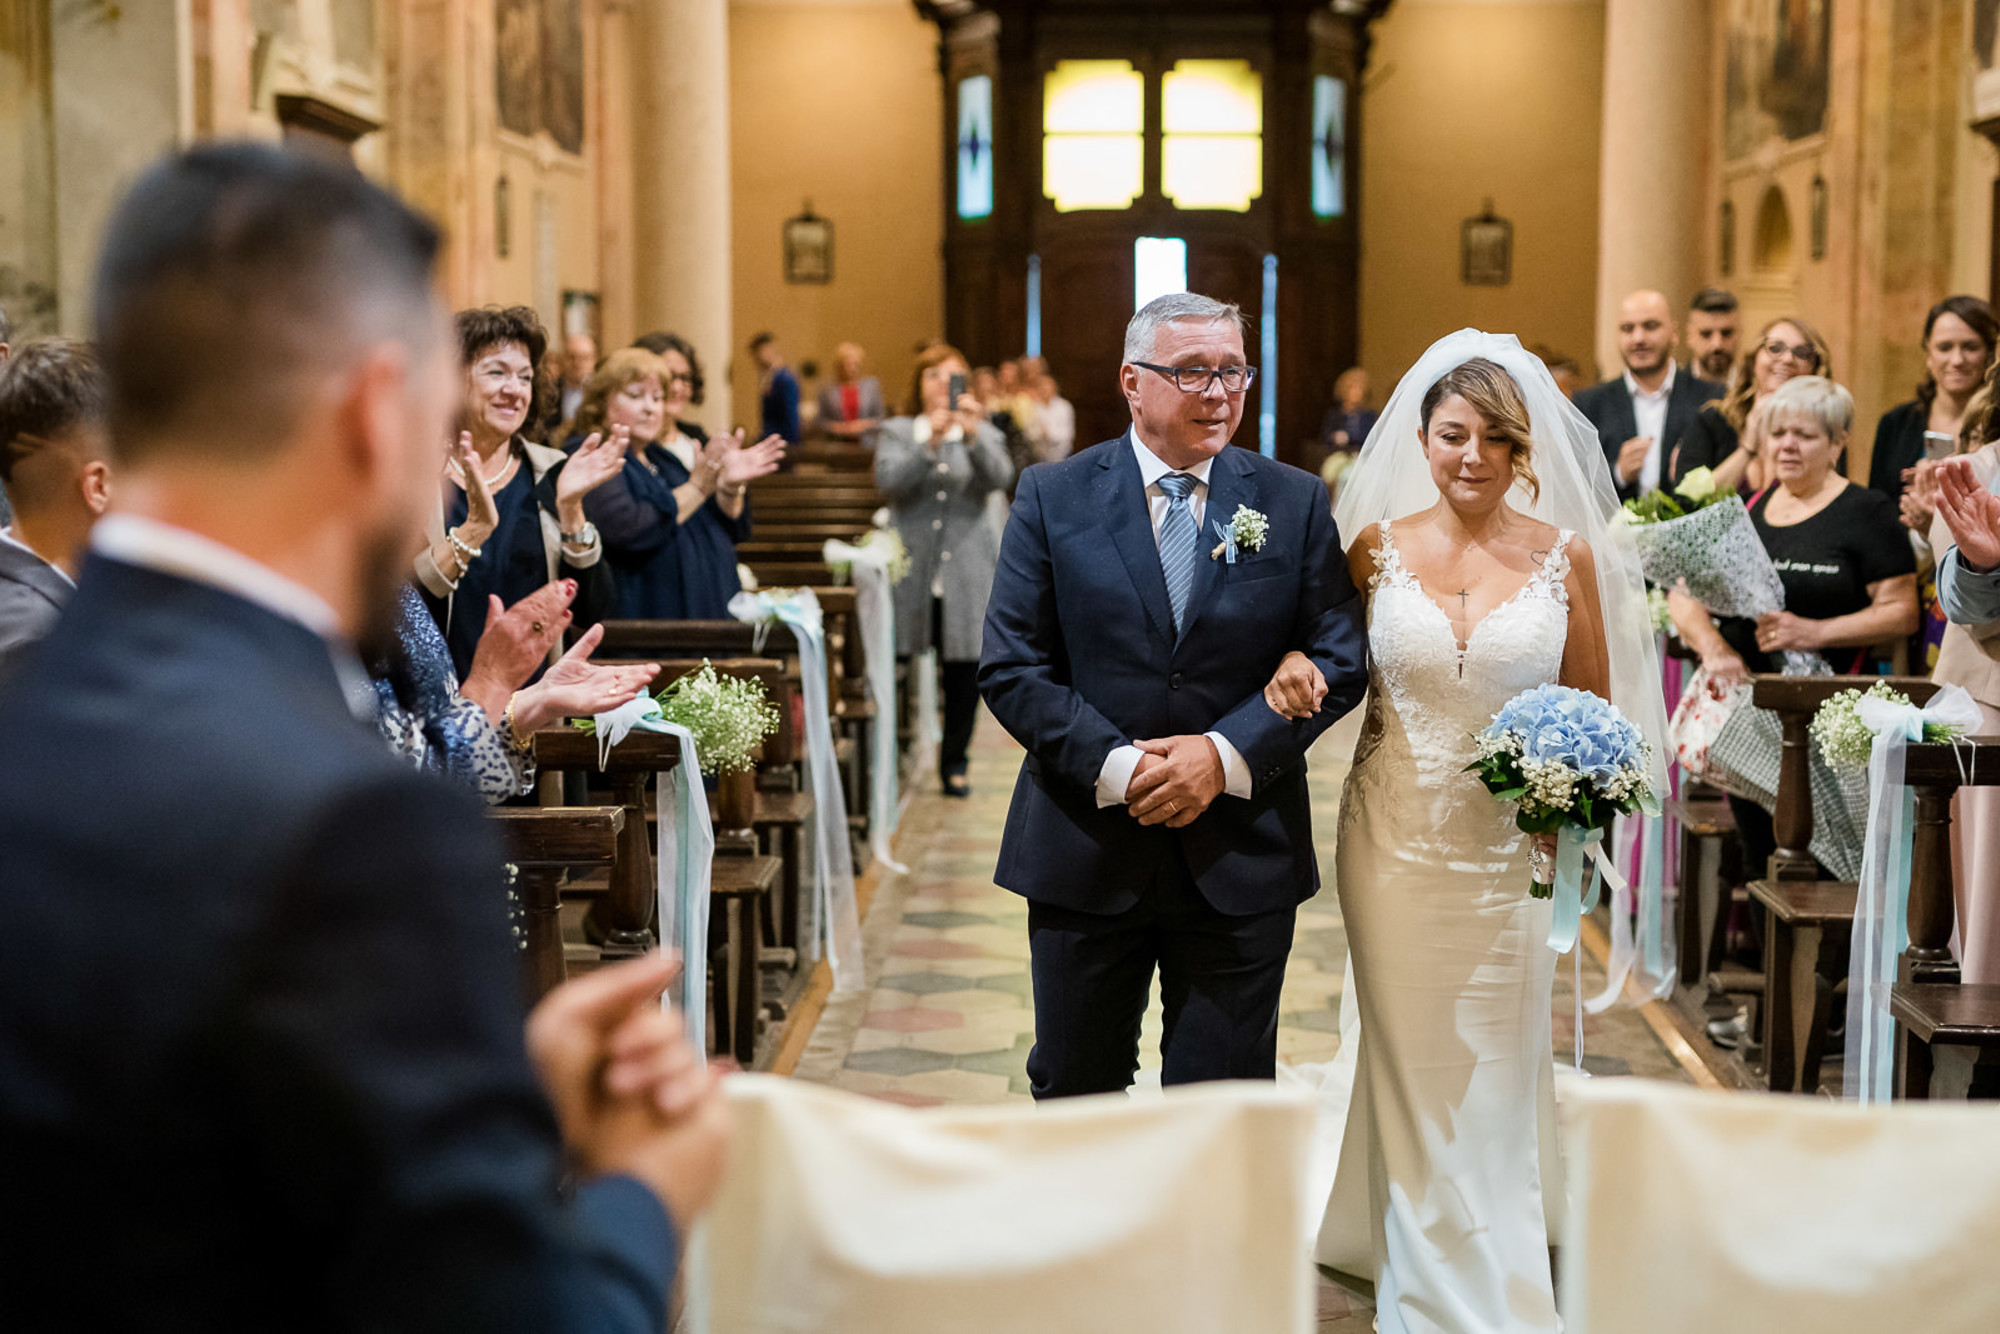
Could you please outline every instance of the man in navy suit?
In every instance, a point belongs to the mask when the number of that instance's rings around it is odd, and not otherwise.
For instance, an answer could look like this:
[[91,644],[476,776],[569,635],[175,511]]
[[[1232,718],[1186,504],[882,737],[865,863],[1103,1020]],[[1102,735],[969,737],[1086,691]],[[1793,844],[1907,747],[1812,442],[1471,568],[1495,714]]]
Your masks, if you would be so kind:
[[120,484],[117,512],[97,525],[67,613],[0,689],[0,1131],[7,1158],[0,1235],[0,1326],[10,1329],[659,1331],[666,1323],[678,1235],[715,1189],[727,1123],[718,1092],[657,998],[671,967],[656,957],[600,972],[551,993],[524,1030],[519,964],[507,938],[500,850],[474,798],[402,764],[377,736],[361,652],[394,617],[398,582],[440,481],[458,358],[434,284],[437,231],[353,170],[261,146],[206,146],[145,173],[110,223],[94,307]]
[[[1360,699],[1366,684],[1362,609],[1318,478],[1230,445],[1256,372],[1246,364],[1239,309],[1185,292],[1153,300],[1131,320],[1120,377],[1134,422],[1128,435],[1022,474],[989,605],[979,683],[993,714],[1028,751],[1007,819],[996,882],[1028,899],[1037,1033],[1027,1067],[1037,1099],[1125,1089],[1137,1068],[1138,1033],[1156,965],[1165,1004],[1164,1083],[1274,1076],[1278,1001],[1298,903],[1318,890],[1303,756],[1313,740]],[[1319,712],[1293,722],[1265,698],[1281,669],[1304,669],[1308,660],[1327,684]],[[1262,545],[1227,540],[1242,510],[1264,518]]]
[[1677,336],[1670,302],[1658,291],[1633,292],[1621,302],[1617,327],[1619,351],[1626,368],[1620,376],[1580,390],[1572,401],[1598,431],[1620,499],[1632,499],[1648,491],[1669,486],[1673,453],[1704,404],[1723,397],[1725,387],[1679,370],[1672,358]]

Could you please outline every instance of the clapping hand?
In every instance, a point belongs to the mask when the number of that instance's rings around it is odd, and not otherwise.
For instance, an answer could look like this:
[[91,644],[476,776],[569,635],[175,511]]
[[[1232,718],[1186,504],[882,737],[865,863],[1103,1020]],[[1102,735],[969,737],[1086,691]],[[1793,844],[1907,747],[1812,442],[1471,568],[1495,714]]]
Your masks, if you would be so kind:
[[1290,720],[1300,720],[1312,717],[1319,711],[1327,691],[1327,685],[1323,675],[1314,663],[1301,652],[1291,651],[1284,657],[1272,679],[1264,689],[1264,698],[1273,711]]
[[556,497],[559,509],[569,504],[580,505],[582,498],[617,474],[623,466],[630,441],[630,430],[624,426],[613,426],[608,433],[596,432],[587,437],[564,463],[557,480]]
[[1184,735],[1155,740],[1141,740],[1134,743],[1143,753],[1127,790],[1129,812],[1143,825],[1164,824],[1177,830],[1193,822],[1227,787],[1221,758],[1213,742],[1206,735]]
[[578,589],[574,580],[553,581],[506,609],[497,597],[488,596],[488,617],[460,693],[487,706],[490,715],[494,713],[493,700],[503,709],[506,700],[522,687],[549,655],[572,619],[568,608]]
[[753,481],[777,470],[788,447],[783,437],[773,433],[753,446],[743,447],[744,430],[718,434],[703,448],[701,461],[713,470],[716,488],[733,492]]
[[1653,444],[1653,437],[1636,436],[1623,443],[1620,447],[1617,466],[1621,480],[1626,484],[1635,483],[1640,476]]
[[657,663],[594,664],[590,659],[605,633],[602,625],[594,625],[581,636],[575,645],[533,685],[520,690],[514,697],[514,726],[525,735],[569,717],[587,717],[610,711],[630,702],[649,686],[660,670]]
[[456,528],[460,536],[469,546],[478,547],[496,530],[498,523],[497,505],[473,447],[470,432],[461,432],[451,451],[451,459],[462,482],[467,501],[467,517]]
[[1939,461],[1923,459],[1912,468],[1904,471],[1903,479],[1906,484],[1899,506],[1901,518],[1905,527],[1920,535],[1927,535],[1936,507],[1939,487],[1937,469]]
[[565,1143],[587,1173],[628,1173],[659,1195],[683,1231],[708,1206],[721,1182],[727,1154],[729,1116],[716,1071],[704,1067],[688,1042],[680,1014],[662,1008],[658,999],[680,970],[676,959],[657,953],[600,969],[557,987],[537,1005],[527,1021],[527,1049],[556,1113]]
[[2000,567],[2000,498],[1979,483],[1969,458],[1959,456],[1939,462],[1935,471],[1938,484],[1937,511],[1942,515],[1960,554],[1961,560],[1969,572],[1984,573]]

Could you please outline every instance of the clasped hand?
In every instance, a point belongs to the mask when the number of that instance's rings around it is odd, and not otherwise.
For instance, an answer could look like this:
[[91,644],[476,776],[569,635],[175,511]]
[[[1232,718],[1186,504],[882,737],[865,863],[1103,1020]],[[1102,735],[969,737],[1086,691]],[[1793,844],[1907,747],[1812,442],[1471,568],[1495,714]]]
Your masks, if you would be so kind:
[[659,953],[596,970],[551,991],[528,1016],[527,1050],[556,1113],[564,1142],[585,1173],[629,1173],[653,1190],[683,1230],[709,1205],[723,1177],[731,1122],[716,1069],[705,1067],[689,1042],[680,1013],[661,1007],[660,996],[679,971],[678,960]]
[[1183,828],[1198,818],[1227,786],[1221,758],[1212,740],[1204,735],[1184,735],[1133,743],[1142,753],[1127,791],[1128,810],[1144,826],[1163,824],[1170,828]]

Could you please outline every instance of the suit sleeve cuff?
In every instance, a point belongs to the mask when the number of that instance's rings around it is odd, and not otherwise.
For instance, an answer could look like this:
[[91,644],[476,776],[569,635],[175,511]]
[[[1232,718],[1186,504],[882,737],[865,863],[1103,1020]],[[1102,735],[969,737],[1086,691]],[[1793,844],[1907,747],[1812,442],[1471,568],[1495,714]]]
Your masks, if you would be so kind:
[[1233,744],[1219,732],[1211,731],[1204,734],[1214,745],[1221,760],[1225,776],[1225,794],[1242,799],[1248,799],[1253,793],[1253,779],[1247,763]]
[[1136,746],[1125,745],[1114,748],[1107,756],[1100,771],[1096,789],[1097,804],[1100,809],[1126,804],[1126,795],[1142,753]]
[[679,1237],[672,1218],[656,1194],[636,1178],[623,1174],[598,1177],[579,1186],[574,1197],[575,1220],[600,1260],[621,1275],[627,1295],[664,1319],[678,1268]]

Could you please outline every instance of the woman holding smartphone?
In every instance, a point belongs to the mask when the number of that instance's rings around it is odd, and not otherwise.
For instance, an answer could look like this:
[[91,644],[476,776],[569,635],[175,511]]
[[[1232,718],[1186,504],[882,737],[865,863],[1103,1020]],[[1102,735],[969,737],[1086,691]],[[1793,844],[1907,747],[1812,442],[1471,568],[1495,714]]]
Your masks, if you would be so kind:
[[939,343],[918,355],[907,414],[883,423],[875,457],[876,485],[889,499],[892,523],[910,555],[910,573],[895,585],[897,653],[905,661],[934,648],[939,652],[944,710],[938,771],[946,796],[968,796],[967,754],[979,704],[976,678],[986,606],[998,559],[998,535],[987,517],[988,497],[1010,485],[1014,473],[1001,432],[986,420],[983,405],[968,392],[969,366],[957,349]]

